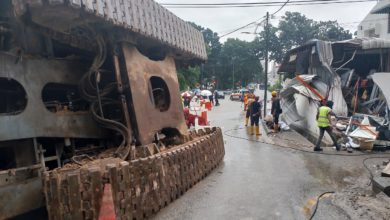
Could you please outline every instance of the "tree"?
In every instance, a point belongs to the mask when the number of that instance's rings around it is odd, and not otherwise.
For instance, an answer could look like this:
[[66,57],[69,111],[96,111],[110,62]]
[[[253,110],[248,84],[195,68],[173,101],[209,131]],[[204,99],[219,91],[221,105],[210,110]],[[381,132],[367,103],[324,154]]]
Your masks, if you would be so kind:
[[218,33],[214,32],[210,29],[209,28],[205,28],[194,23],[190,23],[193,27],[200,31],[203,35],[206,47],[208,58],[207,62],[204,66],[203,74],[200,76],[204,79],[200,79],[200,81],[206,82],[211,80],[220,67],[218,65],[219,58],[222,47]]
[[[270,58],[278,62],[281,62],[285,54],[290,50],[304,44],[310,40],[315,39],[330,41],[344,40],[352,38],[352,34],[343,28],[335,21],[322,21],[318,22],[308,18],[305,16],[297,12],[286,12],[279,23],[277,27],[271,26],[269,31],[270,43],[269,48],[270,54]],[[255,40],[259,44],[258,49],[264,51],[265,45],[264,46],[265,31],[262,31],[259,38]]]
[[[206,84],[214,81],[218,82],[217,87],[219,89],[233,88],[233,68],[234,70],[234,83],[240,82],[240,86],[245,86],[251,82],[262,82],[264,75],[260,60],[264,60],[265,42],[265,31],[260,32],[258,37],[252,42],[243,41],[238,39],[228,39],[223,45],[220,41],[218,34],[210,29],[191,23],[195,28],[202,32],[207,50],[208,60],[204,65],[202,73],[199,66],[192,68],[178,70],[178,75],[180,86],[182,90],[192,87],[197,83]],[[270,25],[268,34],[269,40],[268,46],[270,59],[279,62],[281,62],[288,51],[303,44],[312,39],[317,39],[330,41],[343,40],[352,38],[352,34],[343,28],[335,21],[323,21],[317,22],[297,12],[286,12],[277,26]]]
[[[269,56],[270,60],[278,60],[276,61],[282,60],[285,53],[282,49],[278,35],[278,28],[275,27],[271,25],[269,25],[269,36],[268,34],[269,42],[268,40]],[[252,43],[254,48],[255,48],[257,55],[260,59],[264,60],[264,54],[266,45],[265,44],[265,40],[264,40],[266,36],[265,31],[261,31],[258,37],[256,37]]]
[[197,83],[201,83],[202,81],[206,81],[211,78],[215,75],[215,70],[218,62],[219,56],[222,46],[219,40],[219,37],[217,33],[208,28],[205,28],[196,24],[192,22],[189,22],[194,28],[200,31],[203,35],[206,47],[208,57],[208,61],[204,66],[204,70],[202,75],[199,66],[186,68],[182,68],[178,69],[178,77],[181,90],[185,90],[189,87],[194,88]]
[[222,72],[219,72],[218,79],[224,88],[233,88],[233,69],[234,71],[234,82],[241,82],[241,86],[246,86],[249,82],[259,81],[262,77],[262,67],[260,63],[259,54],[258,54],[253,42],[241,41],[243,40],[229,38],[224,44],[222,48],[220,58],[222,66],[224,67]]
[[186,90],[189,88],[187,87],[194,88],[197,83],[199,82],[200,72],[200,68],[198,67],[189,67],[185,69],[184,68],[180,69],[177,71],[180,89],[181,91]]
[[[317,30],[314,21],[301,14],[297,12],[286,12],[282,19],[279,23],[278,27],[279,41],[281,48],[277,53],[282,53],[275,56],[279,59],[283,57],[285,53],[293,48],[304,44],[308,41],[315,38],[315,33]],[[280,61],[282,60],[277,60]]]
[[331,41],[338,41],[342,40],[351,39],[353,34],[348,31],[350,30],[346,30],[337,23],[337,21],[322,21],[316,23],[316,28],[318,31],[315,36],[317,39]]

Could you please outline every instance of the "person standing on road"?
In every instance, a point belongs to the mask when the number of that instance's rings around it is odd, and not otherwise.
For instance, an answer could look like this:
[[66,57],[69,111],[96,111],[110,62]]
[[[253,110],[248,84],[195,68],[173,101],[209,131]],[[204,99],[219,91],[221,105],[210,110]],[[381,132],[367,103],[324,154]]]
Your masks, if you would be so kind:
[[332,140],[334,145],[335,145],[337,151],[339,151],[340,147],[337,142],[336,138],[333,136],[331,122],[331,115],[335,113],[332,112],[333,102],[331,101],[327,101],[326,104],[322,102],[322,106],[318,109],[317,116],[316,115],[317,122],[320,132],[320,134],[316,144],[314,148],[314,151],[322,151],[322,149],[320,146],[322,140],[324,135],[325,131],[328,133]]
[[[262,134],[260,132],[259,121],[261,117],[261,103],[259,102],[259,98],[257,95],[254,100],[249,107],[250,108],[251,124],[251,135],[257,134],[255,135],[259,136]],[[254,133],[253,129],[255,125],[255,131]]]
[[214,94],[211,94],[209,97],[209,99],[212,105],[214,105]]
[[245,126],[248,126],[248,124],[250,117],[250,112],[251,106],[250,108],[251,104],[256,100],[253,98],[249,98],[247,102],[246,118],[245,122]]
[[279,117],[282,112],[281,106],[280,103],[280,99],[278,97],[278,92],[274,91],[272,93],[272,105],[271,112],[273,117],[274,125],[274,133],[277,133],[279,130]]
[[218,95],[218,91],[216,90],[215,89],[214,94],[215,106],[219,106],[220,104],[219,105],[219,100],[218,97],[219,99]]
[[248,103],[248,95],[246,92],[244,95],[244,102],[243,100],[244,104],[244,111],[248,110],[247,109]]

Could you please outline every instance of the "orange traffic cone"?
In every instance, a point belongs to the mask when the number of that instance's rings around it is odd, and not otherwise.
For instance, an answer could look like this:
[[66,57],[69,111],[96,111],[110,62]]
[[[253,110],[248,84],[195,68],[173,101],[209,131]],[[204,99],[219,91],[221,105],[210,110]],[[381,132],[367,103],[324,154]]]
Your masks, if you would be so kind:
[[99,218],[97,219],[102,220],[116,220],[116,217],[114,204],[113,200],[111,184],[105,184],[101,207],[100,206]]

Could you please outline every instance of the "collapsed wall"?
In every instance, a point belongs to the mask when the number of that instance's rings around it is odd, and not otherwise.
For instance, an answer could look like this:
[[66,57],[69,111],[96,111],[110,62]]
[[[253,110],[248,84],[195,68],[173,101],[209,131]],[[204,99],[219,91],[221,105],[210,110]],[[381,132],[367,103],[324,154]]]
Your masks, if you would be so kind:
[[[315,40],[309,42],[288,52],[278,72],[284,74],[292,79],[287,81],[284,89],[281,94],[284,117],[287,123],[306,135],[312,140],[317,139],[319,133],[316,121],[317,110],[322,100],[329,100],[334,102],[333,112],[338,116],[338,128],[345,132],[351,132],[347,128],[356,129],[356,123],[360,123],[367,114],[372,124],[379,130],[389,130],[389,104],[387,100],[388,94],[384,84],[390,83],[390,73],[380,73],[390,71],[390,42],[382,39],[353,39],[339,42],[327,42]],[[332,142],[327,134],[324,139],[328,145]],[[383,79],[382,83],[374,82],[379,78]],[[340,132],[341,137],[346,135]]]

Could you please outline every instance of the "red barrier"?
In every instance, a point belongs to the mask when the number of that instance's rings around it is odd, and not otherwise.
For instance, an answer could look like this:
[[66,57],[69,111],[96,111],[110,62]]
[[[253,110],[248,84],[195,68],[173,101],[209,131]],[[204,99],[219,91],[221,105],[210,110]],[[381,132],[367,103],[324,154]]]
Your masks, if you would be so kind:
[[209,102],[205,102],[205,108],[210,111],[212,110],[212,103],[208,101]]
[[201,113],[201,117],[199,119],[199,125],[205,126],[209,125],[207,115],[207,111],[205,111]]

